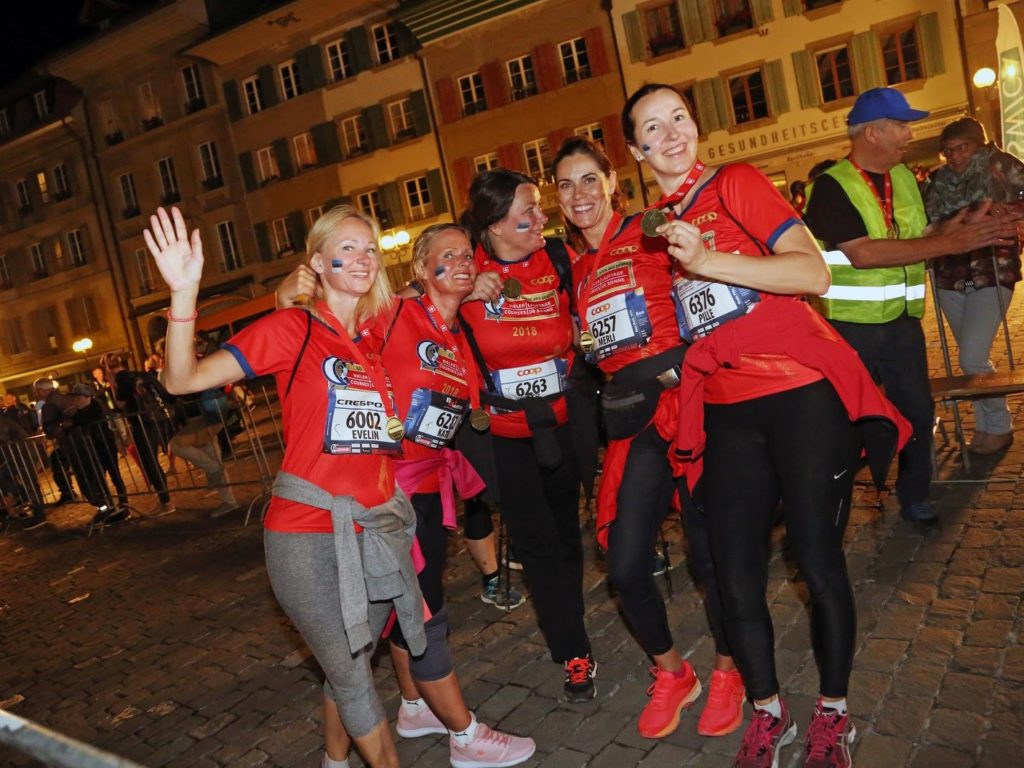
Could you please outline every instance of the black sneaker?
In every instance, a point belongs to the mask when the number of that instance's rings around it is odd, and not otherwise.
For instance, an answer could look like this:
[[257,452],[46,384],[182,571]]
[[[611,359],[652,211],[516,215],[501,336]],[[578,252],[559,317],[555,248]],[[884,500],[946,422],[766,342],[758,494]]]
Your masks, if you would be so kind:
[[565,662],[564,667],[565,674],[564,691],[567,701],[573,703],[580,703],[594,699],[596,695],[596,688],[594,682],[597,664],[589,653],[586,657],[575,657]]
[[924,501],[911,504],[901,508],[900,515],[904,520],[922,525],[929,526],[935,525],[940,521],[929,502]]

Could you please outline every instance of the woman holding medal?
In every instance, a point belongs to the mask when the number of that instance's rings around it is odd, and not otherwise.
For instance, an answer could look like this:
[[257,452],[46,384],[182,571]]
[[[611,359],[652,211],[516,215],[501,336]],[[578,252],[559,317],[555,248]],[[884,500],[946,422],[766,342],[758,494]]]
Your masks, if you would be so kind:
[[[660,739],[677,729],[681,711],[698,697],[702,688],[692,669],[675,648],[662,595],[651,572],[651,555],[662,522],[671,505],[675,487],[668,454],[678,423],[678,375],[685,348],[679,333],[672,297],[673,263],[663,239],[646,236],[641,215],[624,216],[615,209],[615,170],[602,149],[585,137],[571,137],[561,145],[553,164],[559,201],[568,229],[589,247],[588,267],[579,286],[580,346],[594,357],[607,379],[601,398],[609,440],[598,499],[597,539],[608,552],[609,576],[638,643],[655,662],[649,700],[637,723],[641,736]],[[690,562],[706,594],[705,603],[717,653],[708,700],[698,722],[698,733],[715,737],[733,732],[742,723],[743,683],[733,663],[721,623],[721,609],[708,542],[706,522],[684,486],[679,489]]]
[[[823,294],[830,282],[829,271],[810,233],[767,178],[746,163],[706,168],[697,157],[698,130],[688,104],[671,85],[647,84],[628,98],[622,114],[624,132],[635,159],[648,164],[665,196],[655,204],[648,232],[652,240],[663,238],[681,270],[674,287],[682,332],[694,340],[683,363],[676,455],[690,489],[701,479],[710,544],[722,601],[725,632],[755,710],[735,763],[742,768],[778,766],[778,749],[795,739],[796,727],[780,694],[775,672],[773,627],[765,598],[770,537],[781,499],[788,541],[811,595],[813,644],[820,671],[820,695],[805,741],[805,766],[850,766],[849,744],[855,735],[845,702],[854,649],[856,614],[841,544],[861,448],[878,448],[882,464],[888,464],[897,439],[909,436],[908,425],[871,382],[855,353],[799,296]],[[860,417],[871,417],[861,429],[853,425]]]
[[398,452],[404,431],[396,412],[385,371],[360,326],[391,308],[392,296],[378,259],[376,223],[348,206],[340,206],[324,214],[311,229],[307,241],[310,265],[319,277],[323,297],[308,311],[292,309],[272,314],[253,323],[212,354],[197,361],[192,351],[197,296],[204,262],[198,229],[189,236],[181,212],[158,210],[143,235],[171,292],[164,378],[168,391],[179,394],[201,391],[259,374],[274,374],[281,394],[285,452],[264,523],[267,568],[273,592],[326,673],[325,695],[334,698],[346,731],[370,766],[398,766],[398,756],[381,703],[374,689],[369,656],[393,610],[411,654],[424,653],[423,602],[410,556],[416,516],[405,494],[396,489],[393,456]]
[[539,625],[554,661],[563,663],[565,697],[572,702],[588,701],[596,695],[593,679],[596,668],[583,619],[583,552],[579,522],[580,478],[564,395],[573,358],[574,323],[571,311],[572,267],[563,242],[544,239],[543,230],[547,219],[540,204],[540,192],[532,178],[501,168],[479,173],[471,183],[469,205],[462,218],[476,246],[475,259],[480,272],[496,274],[503,282],[503,295],[493,302],[469,302],[462,307],[463,329],[483,375],[482,398],[488,409],[503,517],[530,590]]

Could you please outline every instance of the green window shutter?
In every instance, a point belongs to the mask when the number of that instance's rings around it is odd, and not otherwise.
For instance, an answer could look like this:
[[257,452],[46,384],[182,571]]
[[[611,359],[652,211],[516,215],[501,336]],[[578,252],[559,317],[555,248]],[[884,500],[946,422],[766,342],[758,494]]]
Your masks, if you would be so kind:
[[322,51],[320,45],[312,45],[296,51],[295,60],[300,82],[304,93],[323,87],[327,81],[324,67]]
[[783,0],[783,8],[785,16],[792,16],[801,14],[804,11],[803,0]]
[[[386,221],[389,227],[395,227],[404,224],[406,218],[400,192],[397,183],[393,182],[389,182],[380,186],[378,189],[379,197],[383,211],[387,213]],[[382,219],[385,218],[382,214]]]
[[769,114],[778,116],[790,110],[787,90],[785,84],[782,64],[781,60],[774,60],[765,63],[763,68]]
[[427,181],[431,202],[433,207],[434,215],[439,215],[448,211],[447,198],[441,173],[439,169],[433,169],[427,172]]
[[807,50],[800,50],[792,53],[792,58],[797,84],[800,103],[803,108],[818,107],[822,102],[822,98],[813,53]]
[[290,178],[295,175],[295,170],[289,145],[287,139],[281,138],[272,142],[273,147],[280,173],[280,179],[286,179]]
[[259,257],[261,261],[266,262],[273,261],[276,255],[271,244],[268,224],[265,222],[256,222],[253,228]]
[[622,18],[628,50],[631,62],[643,61],[646,57],[646,51],[640,24],[639,12],[634,11],[623,13]]
[[342,158],[342,154],[336,126],[332,120],[311,127],[311,131],[318,164],[322,166],[340,162]]
[[[707,12],[706,4],[698,0],[678,0],[677,5],[680,16],[685,44],[688,47],[713,37],[705,27],[702,18],[702,12]],[[709,19],[710,26],[710,13]]]
[[239,164],[241,170],[243,182],[246,191],[251,192],[258,188],[252,152],[244,152],[238,156]]
[[414,35],[406,25],[401,22],[394,22],[396,32],[398,56],[404,56],[413,53],[416,49],[416,41]]
[[225,102],[229,117],[231,121],[237,121],[243,116],[238,85],[236,81],[230,80],[223,83],[223,90]]
[[349,30],[344,34],[350,54],[350,59],[355,73],[372,68],[372,61],[367,30],[360,26]]
[[286,216],[286,223],[292,243],[295,247],[296,252],[300,252],[305,250],[306,229],[305,216],[301,210],[292,210]]
[[916,33],[924,76],[928,77],[943,74],[946,70],[942,46],[937,13],[928,13],[919,17],[915,23]]
[[412,120],[414,129],[417,136],[422,136],[430,133],[430,122],[424,90],[416,90],[410,96],[410,106],[412,114]]
[[751,0],[750,4],[754,26],[757,27],[774,20],[774,14],[772,0]]
[[264,107],[270,107],[278,104],[280,100],[278,92],[276,72],[273,66],[267,65],[259,69],[257,73],[263,98],[263,103]]
[[694,105],[700,120],[700,131],[705,135],[728,126],[727,112],[725,108],[725,100],[724,87],[719,79],[715,78],[696,82],[693,87]]
[[371,149],[374,150],[389,146],[389,138],[383,109],[380,104],[375,104],[364,109],[362,114],[367,135],[367,139]]
[[881,87],[886,85],[880,48],[877,36],[874,32],[868,31],[853,36],[849,45],[850,57],[857,91],[862,92],[875,87]]

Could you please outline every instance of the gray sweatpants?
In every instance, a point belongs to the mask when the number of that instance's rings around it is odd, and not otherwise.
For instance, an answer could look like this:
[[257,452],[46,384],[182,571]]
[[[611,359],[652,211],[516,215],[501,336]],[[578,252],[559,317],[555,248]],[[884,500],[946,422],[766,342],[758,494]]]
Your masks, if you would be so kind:
[[[265,530],[264,535],[267,569],[273,591],[281,607],[301,634],[326,675],[325,694],[334,698],[346,730],[354,737],[364,736],[387,718],[374,687],[370,664],[373,648],[366,648],[354,656],[350,653],[340,606],[336,553],[332,534],[300,533],[281,533]],[[381,603],[371,602],[368,607],[370,631],[376,643],[393,607],[390,601]]]

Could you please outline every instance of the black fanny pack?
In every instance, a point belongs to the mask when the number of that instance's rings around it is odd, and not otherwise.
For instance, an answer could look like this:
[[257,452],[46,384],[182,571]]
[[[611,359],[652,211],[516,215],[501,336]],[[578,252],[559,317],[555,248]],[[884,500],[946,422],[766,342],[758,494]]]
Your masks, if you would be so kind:
[[678,385],[681,366],[687,345],[681,345],[654,356],[635,362],[618,371],[604,386],[601,399],[607,437],[611,440],[630,439],[644,429],[654,416],[661,393]]
[[553,469],[561,465],[562,455],[554,432],[558,425],[552,404],[566,393],[560,393],[543,397],[529,397],[518,400],[512,400],[491,392],[481,391],[481,403],[509,411],[523,411],[527,424],[531,431],[534,450],[538,463],[544,468]]

